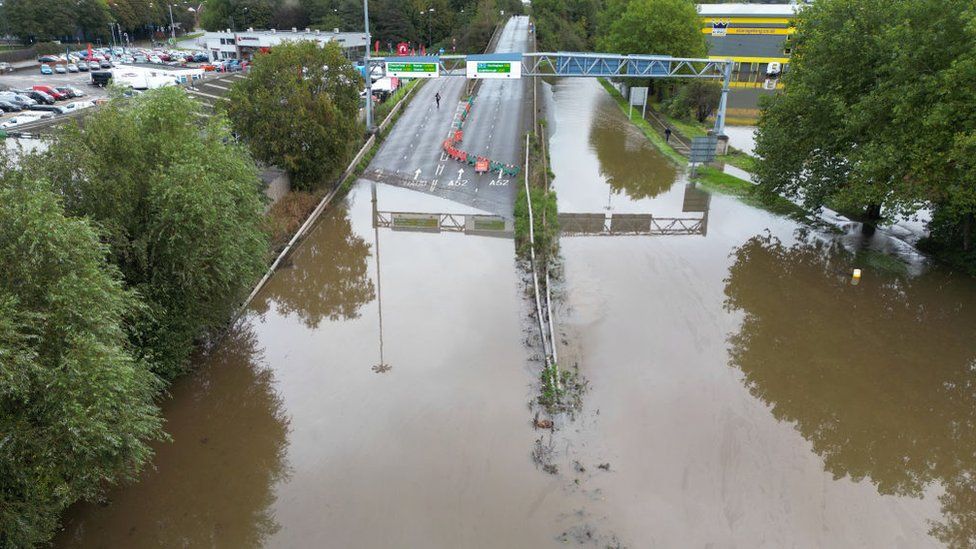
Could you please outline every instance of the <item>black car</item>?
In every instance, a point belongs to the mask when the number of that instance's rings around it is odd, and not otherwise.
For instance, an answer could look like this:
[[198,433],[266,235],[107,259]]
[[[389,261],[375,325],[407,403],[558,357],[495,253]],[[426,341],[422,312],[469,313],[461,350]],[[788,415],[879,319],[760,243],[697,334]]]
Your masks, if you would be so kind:
[[57,113],[59,114],[65,112],[63,107],[54,105],[42,104],[34,106],[30,110],[39,111],[45,111]]
[[10,101],[0,100],[0,111],[7,112],[19,112],[23,110],[21,106]]
[[109,84],[112,79],[112,71],[91,71],[91,84],[94,85],[103,87]]
[[45,93],[34,90],[23,90],[21,91],[16,91],[16,93],[27,96],[36,101],[40,104],[53,105],[56,99]]

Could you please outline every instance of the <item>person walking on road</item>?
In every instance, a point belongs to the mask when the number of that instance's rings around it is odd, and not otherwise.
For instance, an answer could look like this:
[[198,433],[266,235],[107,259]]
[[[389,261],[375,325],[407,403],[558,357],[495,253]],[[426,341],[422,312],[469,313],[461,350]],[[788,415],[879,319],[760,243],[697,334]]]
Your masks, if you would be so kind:
[[438,110],[439,108],[439,106],[441,97],[438,91],[436,94],[435,92],[435,100]]
[[666,143],[669,143],[672,133],[670,126],[666,126],[664,132],[666,140]]

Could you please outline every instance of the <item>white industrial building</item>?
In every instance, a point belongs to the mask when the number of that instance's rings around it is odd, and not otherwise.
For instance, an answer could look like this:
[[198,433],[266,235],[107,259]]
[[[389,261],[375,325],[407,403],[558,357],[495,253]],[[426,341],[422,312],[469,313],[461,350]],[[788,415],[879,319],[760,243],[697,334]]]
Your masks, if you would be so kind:
[[368,46],[366,34],[353,32],[323,31],[307,29],[301,30],[293,28],[289,30],[258,30],[250,29],[238,32],[230,30],[204,33],[204,42],[211,61],[220,61],[230,59],[250,60],[256,52],[269,51],[275,46],[284,42],[308,40],[317,42],[323,45],[333,41],[340,44],[349,58],[363,57]]

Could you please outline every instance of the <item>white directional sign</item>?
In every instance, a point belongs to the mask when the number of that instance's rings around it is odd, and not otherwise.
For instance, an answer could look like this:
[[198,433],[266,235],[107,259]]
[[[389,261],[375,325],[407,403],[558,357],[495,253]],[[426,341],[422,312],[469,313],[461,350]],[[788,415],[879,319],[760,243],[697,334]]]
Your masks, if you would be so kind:
[[487,54],[483,55],[467,55],[466,60],[466,74],[467,78],[486,79],[517,79],[521,78],[522,58],[520,54]]

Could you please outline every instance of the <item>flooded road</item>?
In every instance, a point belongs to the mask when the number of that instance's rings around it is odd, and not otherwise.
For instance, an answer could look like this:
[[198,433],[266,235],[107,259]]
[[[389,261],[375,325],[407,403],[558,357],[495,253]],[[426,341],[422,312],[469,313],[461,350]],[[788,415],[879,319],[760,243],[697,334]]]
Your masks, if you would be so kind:
[[[976,536],[976,293],[974,282],[921,263],[905,264],[877,252],[893,249],[880,233],[866,239],[853,224],[829,238],[725,196],[704,194],[644,141],[595,82],[574,80],[554,84],[551,154],[561,212],[651,214],[657,219],[694,218],[704,222],[683,236],[601,236],[583,231],[563,236],[557,317],[563,368],[576,364],[590,383],[581,412],[551,436],[530,426],[539,365],[529,303],[510,239],[445,232],[427,233],[374,228],[371,181],[360,180],[345,200],[332,206],[230,334],[200,360],[198,371],[176,383],[163,407],[172,442],[155,445],[158,454],[137,483],[112,490],[103,505],[75,505],[67,517],[58,547],[608,547],[971,547]],[[480,211],[425,192],[380,184],[376,191],[378,210],[467,214]],[[539,438],[552,448],[558,474],[543,473],[530,458]],[[854,266],[865,269],[860,285],[850,285]]]
[[[583,490],[595,495],[585,508],[595,537],[637,547],[888,547],[973,546],[976,535],[976,284],[925,264],[910,267],[875,251],[889,248],[880,236],[865,240],[854,225],[836,239],[848,249],[795,224],[716,193],[709,202],[707,236],[563,236],[561,246],[565,272],[558,317],[568,343],[560,356],[577,363],[591,384],[581,419],[561,435],[568,448],[560,468],[568,469],[573,460],[611,463],[610,473],[581,474]],[[553,85],[555,116],[551,153],[560,210],[685,216],[689,187],[682,173],[668,185],[659,174],[677,174],[642,139],[596,82],[562,80]],[[864,268],[864,278],[857,287],[850,284],[852,268]]]

